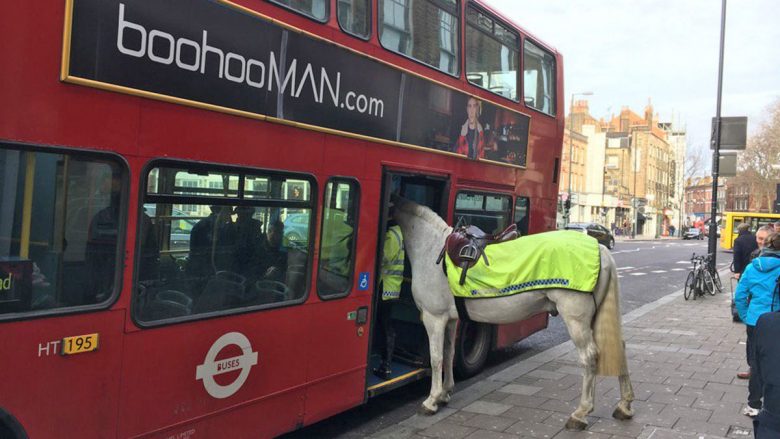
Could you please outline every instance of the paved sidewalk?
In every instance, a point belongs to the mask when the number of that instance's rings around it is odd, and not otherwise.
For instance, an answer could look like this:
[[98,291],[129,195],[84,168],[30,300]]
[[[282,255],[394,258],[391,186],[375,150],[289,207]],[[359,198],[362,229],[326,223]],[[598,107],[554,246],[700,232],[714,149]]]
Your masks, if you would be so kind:
[[379,438],[432,438],[506,439],[510,438],[677,439],[752,438],[752,420],[741,414],[747,398],[747,381],[736,379],[736,372],[745,369],[745,330],[743,325],[732,323],[729,311],[729,290],[716,296],[685,302],[680,291],[624,315],[624,333],[631,377],[636,397],[633,406],[636,415],[631,421],[616,421],[610,416],[619,398],[617,378],[601,377],[597,380],[595,410],[589,417],[589,428],[584,432],[570,432],[563,430],[564,423],[578,403],[581,386],[581,371],[576,361],[576,353],[571,342],[564,343],[523,361],[455,393],[450,404],[433,416],[416,415],[373,436]]

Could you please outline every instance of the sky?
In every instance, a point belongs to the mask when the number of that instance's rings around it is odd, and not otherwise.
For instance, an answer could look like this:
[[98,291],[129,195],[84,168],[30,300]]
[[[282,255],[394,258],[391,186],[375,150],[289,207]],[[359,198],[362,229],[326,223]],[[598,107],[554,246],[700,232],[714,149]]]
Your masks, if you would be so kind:
[[[592,116],[608,118],[626,106],[642,116],[649,98],[661,120],[678,122],[686,128],[689,148],[709,149],[711,119],[716,114],[721,7],[720,0],[484,0],[526,30],[563,54],[565,102],[567,115],[572,93],[593,92],[593,96],[586,96]],[[748,116],[748,134],[755,132],[763,120],[766,108],[780,98],[780,3],[776,0],[728,0],[726,22],[722,116]]]

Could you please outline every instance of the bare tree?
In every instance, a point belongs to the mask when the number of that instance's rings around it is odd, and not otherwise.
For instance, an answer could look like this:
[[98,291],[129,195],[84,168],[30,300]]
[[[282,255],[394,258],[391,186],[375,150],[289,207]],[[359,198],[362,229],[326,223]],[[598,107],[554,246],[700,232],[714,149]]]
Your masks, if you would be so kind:
[[738,176],[736,181],[748,185],[751,196],[756,202],[756,207],[761,210],[765,206],[771,210],[775,196],[776,185],[780,179],[780,171],[777,167],[780,162],[780,99],[768,107],[767,112],[769,116],[766,121],[761,124],[756,134],[749,137],[745,151],[738,155]]
[[688,150],[685,162],[684,177],[686,184],[695,177],[702,177],[706,175],[709,168],[709,154],[705,153],[705,148],[699,147]]

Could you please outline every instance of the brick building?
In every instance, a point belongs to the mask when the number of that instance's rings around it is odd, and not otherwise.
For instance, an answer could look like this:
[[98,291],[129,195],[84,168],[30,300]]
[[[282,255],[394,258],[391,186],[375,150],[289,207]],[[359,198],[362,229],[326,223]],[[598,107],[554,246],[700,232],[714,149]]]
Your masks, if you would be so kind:
[[611,119],[607,124],[606,179],[605,191],[612,193],[618,202],[615,216],[619,221],[633,223],[637,235],[652,236],[668,234],[668,226],[676,222],[677,218],[674,199],[677,170],[677,153],[667,140],[668,132],[658,120],[658,116],[654,114],[652,105],[648,104],[642,117],[625,106],[619,115]]
[[[651,105],[646,106],[643,117],[624,106],[619,115],[612,117],[609,121],[597,120],[589,114],[587,101],[582,100],[575,103],[566,125],[560,189],[561,193],[568,192],[569,143],[568,124],[571,123],[573,131],[572,185],[573,201],[571,221],[593,221],[609,226],[636,228],[636,234],[646,236],[655,236],[667,233],[669,225],[674,224],[679,227],[680,217],[679,211],[678,166],[678,155],[684,154],[685,134],[682,130],[672,130],[670,123],[659,123]],[[668,140],[670,133],[675,135],[674,146]]]
[[[685,212],[688,226],[697,220],[707,220],[711,215],[712,185],[712,178],[708,176],[690,179],[686,182],[685,193]],[[724,179],[718,179],[718,212],[723,212],[727,206],[727,193],[729,190],[729,183]]]

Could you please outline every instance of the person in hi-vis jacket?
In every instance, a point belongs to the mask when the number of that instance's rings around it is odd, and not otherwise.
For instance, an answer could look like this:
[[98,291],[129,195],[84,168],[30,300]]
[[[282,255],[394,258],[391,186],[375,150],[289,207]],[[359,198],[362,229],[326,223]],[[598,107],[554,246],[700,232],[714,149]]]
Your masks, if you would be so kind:
[[382,354],[381,364],[374,370],[374,374],[380,378],[387,379],[391,376],[392,372],[390,365],[392,360],[396,336],[395,329],[392,324],[392,304],[400,298],[401,286],[403,282],[404,262],[405,254],[401,227],[391,221],[385,234],[380,277],[381,301],[377,315],[378,319],[376,327],[384,336],[385,344]]

